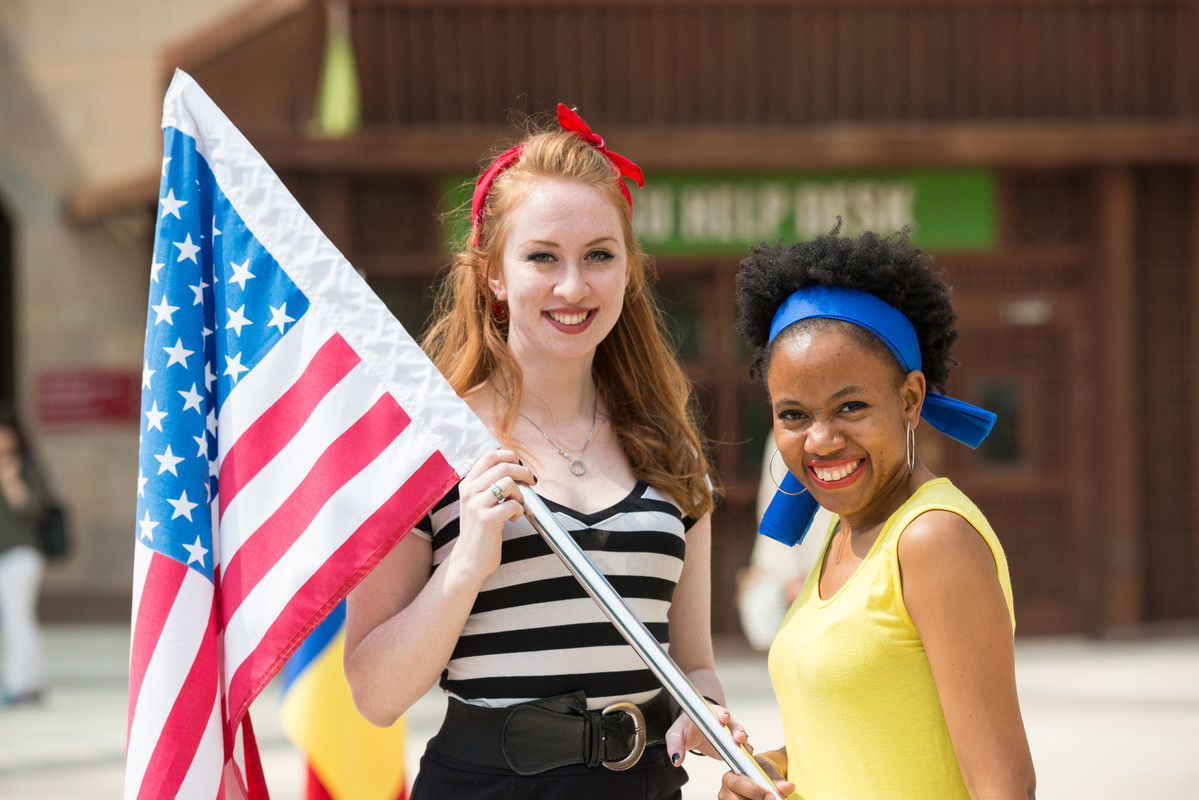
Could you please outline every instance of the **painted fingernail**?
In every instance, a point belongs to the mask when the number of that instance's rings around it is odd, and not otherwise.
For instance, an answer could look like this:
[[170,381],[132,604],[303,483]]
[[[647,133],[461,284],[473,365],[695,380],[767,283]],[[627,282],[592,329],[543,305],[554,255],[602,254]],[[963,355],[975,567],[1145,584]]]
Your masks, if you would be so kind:
[[676,753],[671,756],[672,764],[677,765],[682,757],[680,753]]

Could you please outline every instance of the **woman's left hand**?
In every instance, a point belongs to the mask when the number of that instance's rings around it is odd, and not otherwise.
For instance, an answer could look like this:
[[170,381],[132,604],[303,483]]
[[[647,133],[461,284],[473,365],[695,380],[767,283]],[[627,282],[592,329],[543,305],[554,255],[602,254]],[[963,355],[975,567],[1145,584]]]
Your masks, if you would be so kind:
[[[710,758],[721,759],[720,755],[703,734],[700,728],[683,712],[679,716],[668,730],[665,737],[667,749],[675,766],[681,766],[689,750],[697,750]],[[752,755],[752,748],[749,744],[748,735],[743,726],[734,719],[725,707],[713,703],[709,705],[721,725],[731,731],[735,743],[745,746]]]

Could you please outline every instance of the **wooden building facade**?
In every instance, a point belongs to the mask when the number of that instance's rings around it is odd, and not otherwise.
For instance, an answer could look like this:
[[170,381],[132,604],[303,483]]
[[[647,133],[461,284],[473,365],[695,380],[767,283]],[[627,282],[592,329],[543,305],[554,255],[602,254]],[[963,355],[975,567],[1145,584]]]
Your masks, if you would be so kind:
[[[647,193],[660,177],[677,195],[637,203],[671,216],[703,212],[690,231],[644,235],[715,445],[715,463],[726,492],[715,522],[714,626],[734,631],[733,573],[748,560],[763,436],[769,421],[761,385],[748,381],[746,353],[734,335],[733,275],[747,243],[799,231],[801,210],[817,208],[816,226],[840,214],[851,227],[913,222],[954,287],[962,334],[949,392],[1001,411],[997,435],[977,452],[950,445],[922,426],[921,451],[977,500],[1005,541],[1023,633],[1092,631],[1199,618],[1199,416],[1199,62],[1199,1],[1171,0],[347,0],[360,90],[361,126],[348,136],[329,140],[309,133],[329,19],[323,0],[269,0],[169,51],[164,66],[188,70],[255,144],[317,221],[411,330],[423,325],[431,285],[447,258],[440,218],[453,185],[473,176],[497,139],[509,134],[508,110],[538,112],[565,101],[647,171]],[[912,196],[945,177],[983,187],[966,218],[944,223],[951,233],[936,240]],[[959,209],[952,196],[940,204],[950,219]]]

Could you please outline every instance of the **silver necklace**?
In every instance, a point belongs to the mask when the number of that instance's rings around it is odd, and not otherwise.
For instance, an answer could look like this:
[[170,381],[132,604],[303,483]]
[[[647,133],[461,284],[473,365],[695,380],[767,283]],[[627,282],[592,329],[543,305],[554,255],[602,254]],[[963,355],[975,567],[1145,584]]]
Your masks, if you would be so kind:
[[598,401],[593,410],[593,419],[588,436],[577,457],[572,457],[562,448],[553,442],[547,434],[530,418],[522,412],[517,412],[535,428],[556,451],[559,455],[568,461],[571,473],[577,477],[582,477],[587,470],[587,466],[581,457],[593,436],[596,425],[598,406]]

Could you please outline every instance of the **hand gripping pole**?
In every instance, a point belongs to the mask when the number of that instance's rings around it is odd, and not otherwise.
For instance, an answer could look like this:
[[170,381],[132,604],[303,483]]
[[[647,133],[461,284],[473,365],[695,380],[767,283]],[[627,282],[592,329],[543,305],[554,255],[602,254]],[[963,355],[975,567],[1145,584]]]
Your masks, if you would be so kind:
[[602,574],[553,515],[540,497],[530,487],[520,486],[521,497],[528,519],[634,650],[701,731],[731,769],[752,779],[779,800],[784,800],[775,787],[749,752],[733,740],[731,732],[720,724],[707,702]]

